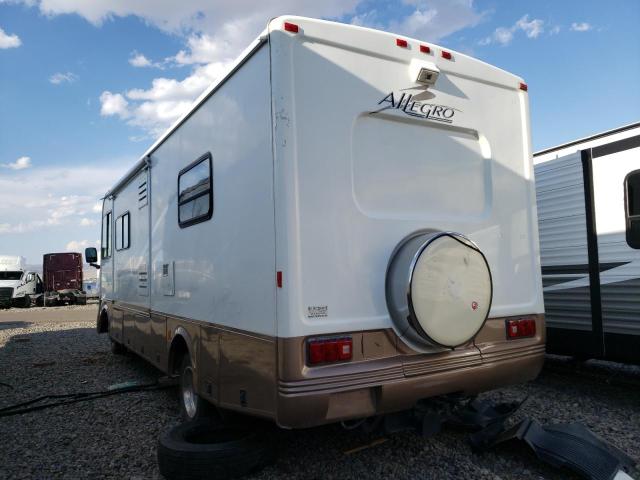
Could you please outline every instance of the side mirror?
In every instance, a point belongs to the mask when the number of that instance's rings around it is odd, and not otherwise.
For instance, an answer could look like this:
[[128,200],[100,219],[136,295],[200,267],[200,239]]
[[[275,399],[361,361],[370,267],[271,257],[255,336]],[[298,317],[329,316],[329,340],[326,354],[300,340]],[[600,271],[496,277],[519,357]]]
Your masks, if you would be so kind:
[[100,266],[96,264],[98,258],[97,256],[97,252],[96,248],[92,247],[90,247],[85,249],[85,256],[86,262],[90,264],[92,266],[98,269],[100,268]]

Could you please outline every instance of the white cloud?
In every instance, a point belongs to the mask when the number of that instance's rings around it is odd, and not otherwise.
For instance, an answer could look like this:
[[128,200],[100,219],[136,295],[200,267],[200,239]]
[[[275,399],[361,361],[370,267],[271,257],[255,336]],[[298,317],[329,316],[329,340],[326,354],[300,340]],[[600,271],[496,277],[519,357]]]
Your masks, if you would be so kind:
[[154,62],[147,58],[144,54],[134,51],[128,60],[129,64],[137,68],[149,68],[151,67],[161,69],[165,68],[165,62]]
[[56,85],[63,83],[72,83],[76,81],[78,77],[74,73],[70,72],[63,73],[59,72],[54,74],[49,78],[49,82]]
[[130,113],[128,109],[128,101],[119,93],[114,94],[108,91],[104,91],[100,96],[101,108],[101,116],[118,116],[123,119],[129,117]]
[[580,32],[584,32],[592,29],[592,26],[588,23],[584,22],[578,23],[575,23],[575,22],[571,24],[570,30]]
[[[511,43],[516,32],[521,31],[529,38],[534,39],[538,38],[544,31],[544,20],[536,19],[529,20],[529,15],[527,14],[517,20],[512,27],[497,27],[493,34],[479,41],[479,45],[488,45],[494,43],[505,45]],[[552,31],[552,33],[557,33],[557,31]]]
[[63,227],[73,234],[89,227],[99,228],[95,217],[101,210],[99,199],[132,164],[134,159],[118,159],[94,165],[46,166],[39,167],[37,176],[30,171],[19,171],[11,176],[0,176],[0,234],[21,234],[58,227]]
[[98,224],[98,222],[96,219],[92,219],[85,217],[84,217],[80,219],[79,225],[82,226],[93,226]]
[[519,19],[516,23],[515,27],[525,32],[528,38],[536,38],[543,32],[544,26],[544,22],[539,19],[528,20],[528,14]]
[[8,34],[0,27],[0,49],[4,49],[15,48],[19,47],[22,43],[20,38],[15,34]]
[[65,248],[67,252],[68,251],[81,251],[85,248],[90,246],[90,242],[88,240],[84,240],[76,241],[78,240],[73,240],[69,242],[68,242]]
[[267,20],[285,12],[293,12],[314,17],[338,17],[351,12],[359,0],[279,0],[272,2],[249,0],[231,2],[227,0],[183,0],[178,2],[173,0],[136,0],[127,2],[120,0],[16,0],[30,6],[37,6],[42,13],[48,16],[67,14],[78,14],[95,25],[99,25],[115,17],[137,16],[148,23],[170,33],[201,32],[214,32],[231,22],[243,27],[246,23],[253,24],[259,18],[260,29],[265,28]]
[[2,164],[3,167],[8,168],[15,170],[22,170],[32,167],[31,158],[27,156],[20,157],[14,162]]
[[132,66],[137,67],[148,67],[152,66],[152,62],[142,54],[135,52],[133,52],[131,58],[130,56],[129,62]]
[[549,34],[552,35],[558,34],[561,30],[561,27],[558,25],[556,25],[549,30]]

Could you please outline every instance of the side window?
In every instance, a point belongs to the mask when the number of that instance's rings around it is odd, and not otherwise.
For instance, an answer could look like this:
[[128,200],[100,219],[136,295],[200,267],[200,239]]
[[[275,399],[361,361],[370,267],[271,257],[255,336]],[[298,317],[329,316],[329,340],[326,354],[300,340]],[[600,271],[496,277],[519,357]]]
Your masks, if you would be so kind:
[[625,208],[626,230],[626,239],[629,246],[635,249],[640,249],[640,169],[630,173],[626,176],[624,184],[625,192]]
[[111,249],[111,226],[112,212],[108,212],[107,214],[103,216],[102,232],[101,249],[101,258],[104,259],[111,257],[112,250]]
[[115,230],[115,246],[116,250],[123,250],[129,248],[130,244],[130,213],[126,212],[120,216],[116,219]]
[[26,281],[28,283],[32,281],[33,281],[34,277],[34,274],[33,273],[29,273],[27,276]]
[[212,217],[213,211],[212,164],[212,158],[210,153],[207,153],[188,166],[179,173],[178,180],[178,218],[180,227],[184,228],[194,224],[208,220]]

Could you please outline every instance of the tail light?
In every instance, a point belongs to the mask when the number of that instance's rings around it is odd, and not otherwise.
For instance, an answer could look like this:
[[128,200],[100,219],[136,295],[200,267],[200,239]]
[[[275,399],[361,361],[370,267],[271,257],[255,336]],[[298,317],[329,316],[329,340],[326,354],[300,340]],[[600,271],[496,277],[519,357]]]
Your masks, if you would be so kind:
[[331,363],[352,360],[353,345],[351,337],[340,337],[338,338],[323,338],[311,339],[307,341],[308,361],[309,365],[313,365]]
[[512,339],[532,337],[536,335],[536,323],[534,318],[525,318],[521,319],[510,319],[506,320],[506,331],[507,339]]

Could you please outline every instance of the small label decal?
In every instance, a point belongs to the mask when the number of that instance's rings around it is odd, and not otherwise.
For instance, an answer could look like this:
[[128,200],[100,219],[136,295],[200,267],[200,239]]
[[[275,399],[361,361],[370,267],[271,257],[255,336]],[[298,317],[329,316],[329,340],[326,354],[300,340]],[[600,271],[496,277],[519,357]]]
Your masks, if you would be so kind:
[[313,318],[328,317],[328,306],[324,305],[326,306],[308,306],[307,309],[307,317],[309,318]]

